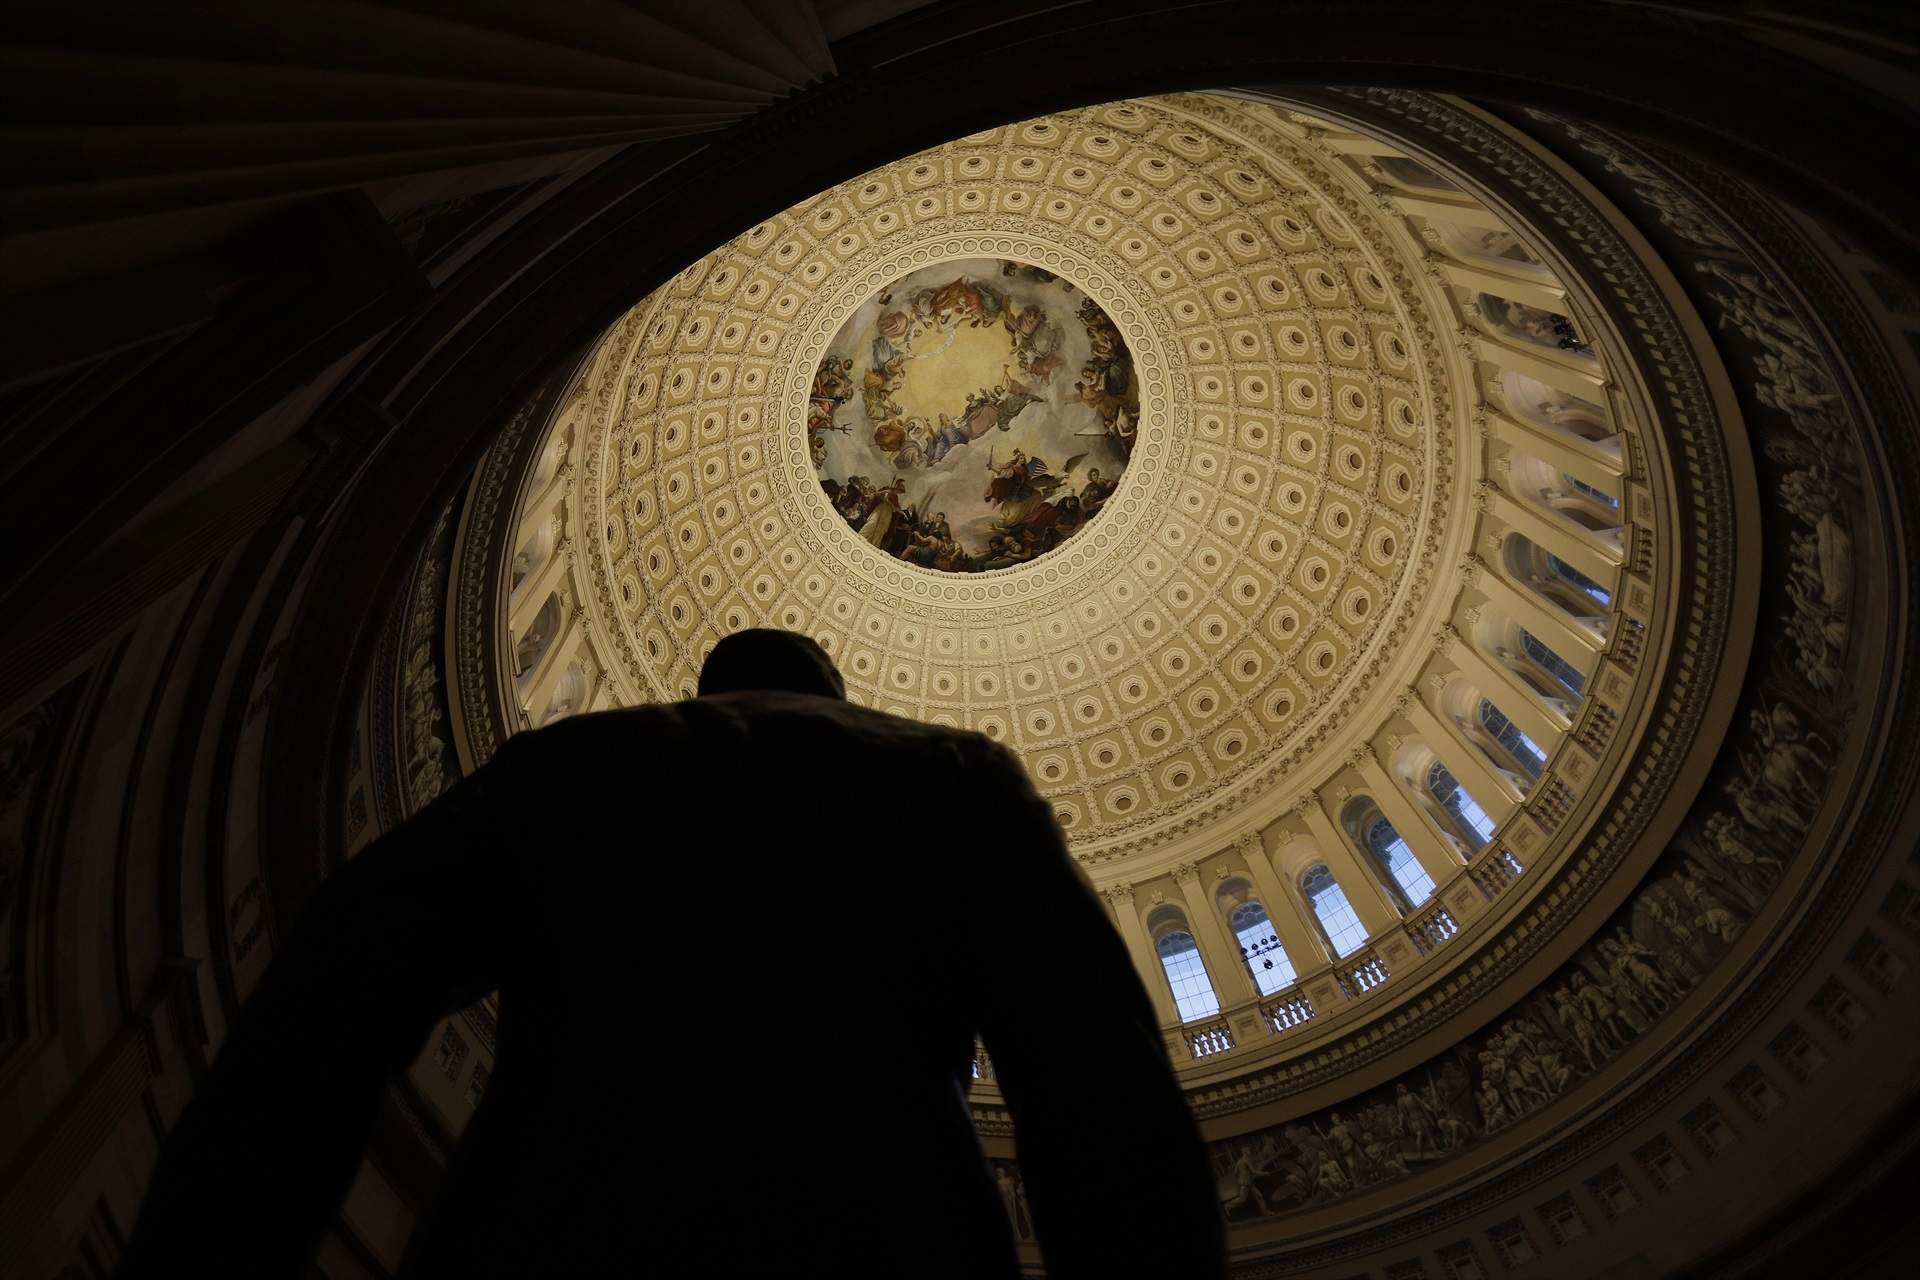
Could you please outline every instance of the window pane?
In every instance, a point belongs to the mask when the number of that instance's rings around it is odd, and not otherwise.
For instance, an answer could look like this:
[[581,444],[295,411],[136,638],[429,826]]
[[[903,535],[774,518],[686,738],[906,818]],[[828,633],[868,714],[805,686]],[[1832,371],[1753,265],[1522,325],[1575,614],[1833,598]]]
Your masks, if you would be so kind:
[[1309,870],[1302,880],[1302,889],[1336,955],[1343,958],[1362,947],[1367,940],[1366,931],[1342,889],[1322,863]]
[[1480,722],[1520,770],[1536,780],[1541,776],[1546,759],[1545,752],[1515,725],[1490,700],[1482,699],[1478,709]]
[[1261,995],[1268,995],[1296,981],[1295,971],[1264,908],[1258,902],[1246,902],[1235,908],[1230,917],[1230,924]]
[[1588,484],[1569,474],[1564,474],[1564,478],[1572,489],[1611,509],[1619,509],[1619,500],[1605,491]]
[[1409,909],[1417,908],[1435,892],[1435,884],[1398,832],[1385,817],[1380,817],[1368,830],[1366,840],[1367,846],[1400,890]]
[[1178,1012],[1183,1021],[1191,1021],[1217,1014],[1220,1006],[1210,982],[1193,936],[1185,931],[1176,930],[1163,935],[1157,943],[1157,950],[1170,984]]
[[1594,580],[1560,558],[1549,553],[1547,557],[1550,567],[1556,575],[1602,606],[1610,605],[1611,593]]
[[1573,696],[1578,697],[1583,693],[1584,677],[1578,670],[1530,633],[1522,629],[1520,635],[1523,652],[1546,671]]
[[1462,833],[1477,847],[1484,846],[1491,838],[1495,824],[1491,818],[1441,763],[1435,763],[1428,773],[1428,787],[1430,792],[1454,818]]

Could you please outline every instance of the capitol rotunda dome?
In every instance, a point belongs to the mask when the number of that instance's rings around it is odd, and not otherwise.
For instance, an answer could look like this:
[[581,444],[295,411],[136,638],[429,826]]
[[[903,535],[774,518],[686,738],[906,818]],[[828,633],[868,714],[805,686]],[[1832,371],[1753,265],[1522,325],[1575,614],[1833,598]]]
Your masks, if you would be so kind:
[[[1575,910],[1606,900],[1629,826],[1592,833],[1649,724],[1699,716],[1697,689],[1667,663],[1677,600],[1670,545],[1679,481],[1655,423],[1663,407],[1588,284],[1511,209],[1499,210],[1398,146],[1276,102],[1198,93],[1088,107],[969,136],[844,182],[724,243],[632,307],[538,411],[521,415],[482,468],[454,573],[464,612],[452,632],[461,687],[462,763],[483,761],[501,735],[588,709],[692,696],[703,657],[724,634],[763,625],[807,633],[835,657],[855,703],[984,734],[1014,749],[1113,910],[1188,1072],[1261,1097],[1329,1054],[1377,1056],[1442,1011],[1461,1015],[1521,958],[1550,948]],[[1642,779],[1673,763],[1655,749],[1633,759]]]
[[[1232,1246],[1247,1272],[1341,1279],[1351,1250],[1389,1251],[1408,1222],[1467,1223],[1509,1259],[1532,1248],[1479,1190],[1570,1183],[1615,1212],[1632,1193],[1614,1147],[1672,1180],[1684,1139],[1703,1152],[1729,1140],[1702,1063],[1750,1027],[1744,975],[1785,972],[1805,913],[1851,864],[1838,853],[1843,772],[1879,721],[1855,714],[1883,653],[1857,616],[1881,526],[1835,366],[1767,272],[1706,209],[1660,187],[1636,207],[1688,241],[1656,248],[1622,211],[1654,170],[1614,136],[1541,116],[1552,144],[1464,102],[1395,90],[1167,94],[1071,109],[970,134],[853,176],[745,229],[669,274],[512,405],[460,493],[443,505],[378,643],[343,779],[340,829],[348,855],[488,761],[507,737],[586,712],[690,697],[712,645],[742,628],[782,627],[817,639],[861,706],[985,734],[1019,758],[1127,947],[1217,1171]],[[493,997],[453,1016],[408,1078],[426,1127],[457,1135],[492,1067]],[[977,1049],[967,1102],[1030,1263],[1014,1125],[985,1047]],[[845,805],[896,810],[907,833],[956,802],[913,778],[850,780]],[[538,805],[618,805],[641,832],[668,797],[638,775],[620,796],[557,790]],[[1547,1233],[1569,1241],[1591,1221],[1542,1191]],[[858,1025],[822,1016],[820,1059],[857,1051]],[[775,922],[832,911],[820,903],[759,903]],[[1781,1054],[1818,1050],[1793,1024],[1768,1033]],[[1742,378],[1766,392],[1757,432],[1734,390]],[[1716,335],[1754,333],[1740,373]],[[1765,1080],[1719,1082],[1743,1101]]]
[[[403,784],[386,808],[409,813],[516,733],[587,711],[688,698],[715,642],[751,626],[804,632],[831,653],[856,704],[987,735],[1019,757],[1127,945],[1217,1169],[1232,1246],[1252,1275],[1338,1272],[1350,1250],[1390,1249],[1407,1221],[1459,1222],[1491,1211],[1477,1189],[1570,1179],[1635,1116],[1686,1115],[1690,1143],[1715,1153],[1729,1140],[1695,1063],[1743,1026],[1737,975],[1789,963],[1792,911],[1838,869],[1828,816],[1839,761],[1867,729],[1848,709],[1880,657],[1854,625],[1861,540],[1881,536],[1853,495],[1866,470],[1829,363],[1766,274],[1705,211],[1663,187],[1646,196],[1727,327],[1756,335],[1751,369],[1775,414],[1755,442],[1697,298],[1612,201],[1524,132],[1460,102],[1399,92],[1189,93],[1095,105],[983,130],[855,176],[747,229],[664,280],[514,412],[432,538],[387,642],[399,688],[367,711]],[[1014,1127],[985,1049],[977,1050],[968,1104],[1025,1246]],[[947,800],[904,777],[846,797],[936,823]],[[1652,172],[1615,137],[1539,117],[1625,182]],[[1610,1214],[1634,1195],[1615,1161],[1577,1175]],[[1633,1158],[1669,1181],[1684,1157],[1648,1129]],[[1555,1241],[1574,1240],[1588,1223],[1562,1196],[1538,1209]],[[1532,1238],[1505,1218],[1479,1228],[1516,1265]],[[625,804],[643,826],[655,797],[640,777]]]

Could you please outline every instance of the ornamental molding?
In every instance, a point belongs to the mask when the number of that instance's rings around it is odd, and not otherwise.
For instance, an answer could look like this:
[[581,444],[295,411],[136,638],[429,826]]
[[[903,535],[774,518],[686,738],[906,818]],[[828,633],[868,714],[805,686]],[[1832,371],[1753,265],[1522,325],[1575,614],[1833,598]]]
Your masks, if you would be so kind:
[[543,385],[512,414],[483,459],[462,512],[451,606],[454,632],[451,644],[456,711],[455,744],[464,771],[484,765],[514,729],[497,674],[506,657],[503,651],[505,594],[502,583],[504,565],[515,549],[504,545],[503,527],[510,530],[531,478],[532,455],[548,424],[555,388],[552,382]]

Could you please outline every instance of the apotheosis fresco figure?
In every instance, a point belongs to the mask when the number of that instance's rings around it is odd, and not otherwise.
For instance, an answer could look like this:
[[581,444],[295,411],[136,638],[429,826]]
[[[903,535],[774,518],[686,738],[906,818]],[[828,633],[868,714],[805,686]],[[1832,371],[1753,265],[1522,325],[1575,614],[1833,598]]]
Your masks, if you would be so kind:
[[[416,1235],[409,1271],[422,1276],[780,1275],[1011,1278],[1019,1273],[1005,1195],[984,1158],[964,1101],[978,1037],[1019,1132],[1020,1205],[1055,1279],[1143,1274],[1205,1280],[1224,1278],[1224,1241],[1215,1183],[1142,986],[1120,940],[1015,756],[985,738],[849,705],[839,673],[816,643],[788,632],[744,631],[714,646],[693,699],[575,717],[508,740],[489,763],[329,877],[255,991],[162,1154],[120,1273],[128,1278],[305,1275],[313,1245],[356,1175],[387,1085],[415,1059],[440,1018],[498,990],[500,1053],[435,1215]],[[848,841],[831,802],[849,778],[941,776],[970,800],[918,831],[911,859],[894,842]]]
[[[1139,381],[1120,329],[1099,305],[1055,273],[1014,260],[941,262],[910,272],[879,291],[847,321],[817,365],[807,411],[807,439],[812,459],[832,506],[862,538],[889,556],[941,572],[978,572],[1011,567],[1043,555],[1071,537],[1098,513],[1132,458],[1139,413]],[[847,495],[874,492],[865,478],[880,473],[903,478],[897,511],[874,525],[872,512]],[[1071,493],[1068,484],[1081,460],[1088,460],[1089,489]],[[947,514],[945,534],[927,528],[921,514],[939,509]],[[1017,449],[1021,463],[1003,461]],[[1093,485],[1095,469],[1108,478]]]

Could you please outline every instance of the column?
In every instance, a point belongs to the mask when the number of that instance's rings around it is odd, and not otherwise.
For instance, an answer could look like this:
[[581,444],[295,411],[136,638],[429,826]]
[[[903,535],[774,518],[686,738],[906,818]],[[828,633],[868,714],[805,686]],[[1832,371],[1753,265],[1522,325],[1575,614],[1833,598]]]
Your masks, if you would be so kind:
[[523,507],[511,552],[516,552],[543,527],[553,521],[560,496],[563,492],[571,469],[569,464],[563,463],[547,481],[538,497]]
[[1376,759],[1369,758],[1359,769],[1381,810],[1408,846],[1416,859],[1434,882],[1437,892],[1465,863],[1437,833],[1402,790],[1400,785]]
[[1228,1008],[1254,999],[1257,993],[1237,943],[1229,933],[1217,905],[1202,882],[1199,869],[1192,863],[1182,863],[1172,870],[1187,905],[1189,922],[1198,943],[1223,1014]]
[[1486,416],[1491,437],[1508,446],[1510,450],[1540,458],[1582,481],[1604,489],[1620,487],[1625,468],[1618,434],[1605,441],[1594,441],[1545,427],[1537,428],[1490,410]]
[[1391,190],[1388,197],[1402,213],[1432,220],[1488,230],[1506,231],[1512,229],[1501,218],[1475,201],[1467,200],[1456,201],[1429,194],[1415,195]]
[[1503,570],[1486,566],[1486,571],[1477,574],[1473,585],[1516,622],[1536,636],[1585,675],[1592,675],[1606,640],[1590,628],[1575,624],[1569,617],[1550,607],[1529,589],[1518,587],[1508,580]]
[[1131,884],[1119,883],[1101,891],[1136,969],[1151,999],[1157,1018],[1162,1026],[1178,1025],[1179,1019],[1165,975],[1145,931],[1135,904]]
[[522,709],[531,725],[537,728],[546,710],[554,688],[584,645],[587,635],[583,613],[576,612],[563,620],[560,631],[540,659],[533,679],[522,699]]
[[1302,977],[1329,962],[1330,958],[1312,925],[1305,919],[1297,891],[1289,891],[1275,871],[1259,834],[1247,831],[1236,840],[1260,899],[1298,977]]
[[1530,539],[1544,550],[1556,555],[1612,591],[1618,589],[1622,554],[1618,537],[1609,538],[1563,519],[1554,518],[1496,488],[1489,496],[1488,513]]
[[[1343,129],[1336,126],[1324,130],[1320,140],[1327,149],[1339,154],[1363,157],[1385,157],[1400,158],[1405,156],[1405,152],[1391,144],[1365,134]],[[1313,136],[1314,130],[1308,129],[1308,137]]]
[[1350,839],[1335,827],[1316,797],[1305,804],[1303,815],[1329,869],[1343,890],[1370,937],[1378,935],[1399,922],[1399,911],[1379,883],[1378,877],[1362,863]]
[[1442,272],[1451,285],[1475,292],[1484,292],[1556,314],[1565,314],[1568,310],[1565,290],[1554,284],[1497,272],[1489,267],[1464,264],[1448,258],[1441,265]]
[[1441,654],[1525,734],[1550,755],[1554,746],[1565,733],[1568,726],[1551,711],[1543,708],[1536,694],[1503,666],[1493,663],[1464,637],[1456,635]]
[[1407,718],[1453,775],[1497,824],[1508,818],[1524,795],[1516,783],[1490,766],[1477,748],[1465,739],[1457,725],[1444,721],[1416,699],[1407,710]]
[[1594,362],[1583,357],[1569,356],[1559,360],[1549,348],[1541,347],[1538,354],[1524,351],[1480,334],[1475,339],[1479,359],[1499,370],[1509,370],[1524,373],[1549,386],[1595,403],[1604,404],[1606,382],[1598,373]]
[[568,566],[568,546],[564,543],[555,546],[544,564],[537,568],[524,583],[510,607],[509,632],[515,639],[524,634],[526,628],[554,590],[564,582]]
[[587,710],[595,711],[618,708],[620,705],[615,678],[609,673],[603,673],[599,678]]

